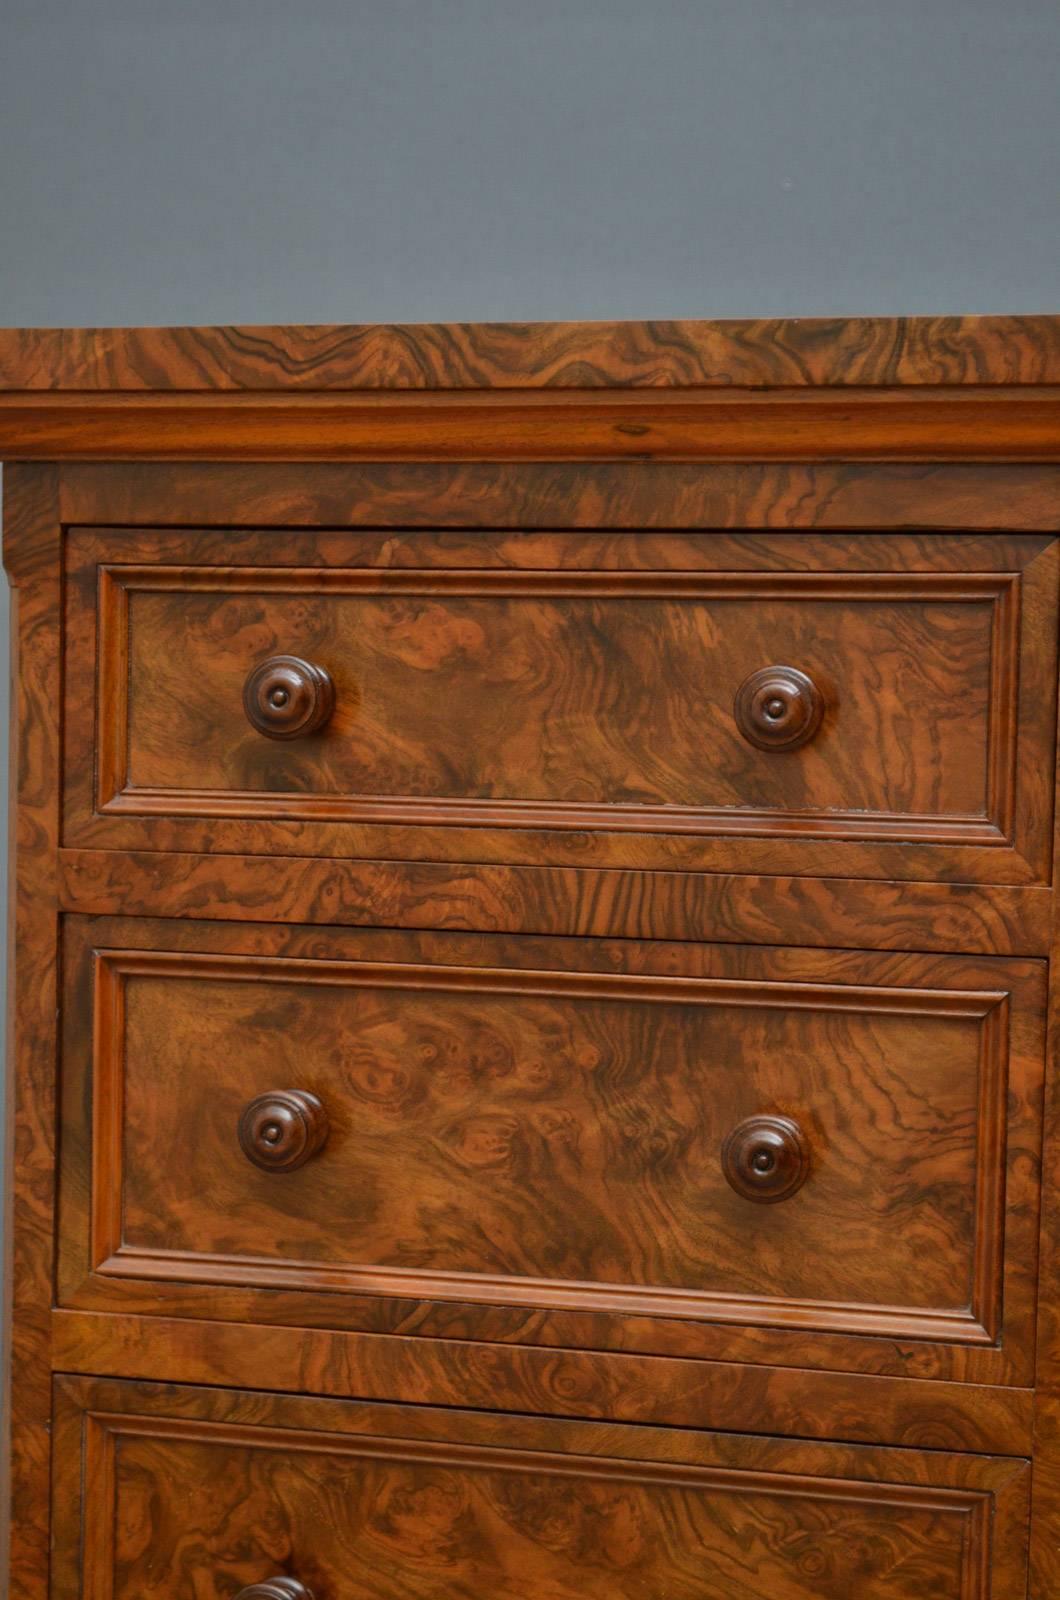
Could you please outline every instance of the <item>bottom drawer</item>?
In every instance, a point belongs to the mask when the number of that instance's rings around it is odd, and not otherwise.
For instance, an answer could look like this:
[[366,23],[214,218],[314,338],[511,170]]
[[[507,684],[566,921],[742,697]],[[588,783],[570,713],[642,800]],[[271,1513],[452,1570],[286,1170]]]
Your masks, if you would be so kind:
[[785,1600],[1010,1600],[1023,1595],[1029,1468],[1024,1460],[778,1440],[770,1438],[62,1377],[56,1387],[55,1600],[230,1600],[256,1585],[252,1600],[454,1600],[744,1600],[750,1593]]

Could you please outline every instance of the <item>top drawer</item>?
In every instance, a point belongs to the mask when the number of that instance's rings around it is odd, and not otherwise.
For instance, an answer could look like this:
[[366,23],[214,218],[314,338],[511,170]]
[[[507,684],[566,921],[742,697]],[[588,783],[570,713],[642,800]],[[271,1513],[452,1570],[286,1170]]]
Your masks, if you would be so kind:
[[540,862],[1028,882],[1047,876],[1055,706],[1056,541],[1047,536],[919,535],[503,534],[74,530],[68,540],[67,843],[108,846]]

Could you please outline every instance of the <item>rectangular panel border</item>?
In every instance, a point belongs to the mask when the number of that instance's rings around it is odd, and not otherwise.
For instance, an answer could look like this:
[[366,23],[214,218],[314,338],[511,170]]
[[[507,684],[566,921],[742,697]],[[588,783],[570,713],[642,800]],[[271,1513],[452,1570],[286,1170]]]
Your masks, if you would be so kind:
[[[89,1267],[101,1277],[188,1280],[242,1287],[308,1289],[507,1305],[546,1310],[585,1310],[737,1323],[749,1326],[896,1337],[995,1347],[1000,1339],[1004,1266],[1008,1000],[1006,993],[750,981],[416,966],[148,951],[107,950],[94,952],[92,1142]],[[123,1242],[125,985],[134,976],[284,983],[467,993],[500,993],[661,1003],[766,1007],[973,1018],[981,1024],[976,1162],[975,1226],[968,1308],[946,1310],[777,1299],[761,1296],[366,1265],[303,1263],[292,1260],[143,1249]]]
[[[779,827],[788,838],[1014,847],[1016,792],[1021,575],[994,573],[612,572],[480,570],[362,570],[286,567],[189,568],[107,563],[98,566],[98,677],[95,713],[98,747],[95,805],[98,815],[269,818],[430,825],[766,836]],[[780,808],[647,805],[287,792],[280,794],[131,785],[128,776],[130,713],[130,596],[136,593],[263,593],[326,595],[428,595],[590,598],[848,600],[853,602],[908,601],[993,602],[984,814],[925,814],[854,810],[790,811]]]
[[818,1499],[959,1517],[959,1595],[966,1600],[1022,1594],[1026,1560],[1026,1515],[1030,1473],[1026,1460],[931,1450],[871,1446],[606,1424],[517,1415],[505,1419],[459,1410],[197,1389],[60,1375],[54,1383],[55,1426],[61,1446],[56,1455],[54,1494],[65,1513],[56,1535],[57,1600],[113,1600],[118,1452],[123,1438],[336,1456],[365,1461],[426,1463],[461,1471],[500,1471],[697,1491]]

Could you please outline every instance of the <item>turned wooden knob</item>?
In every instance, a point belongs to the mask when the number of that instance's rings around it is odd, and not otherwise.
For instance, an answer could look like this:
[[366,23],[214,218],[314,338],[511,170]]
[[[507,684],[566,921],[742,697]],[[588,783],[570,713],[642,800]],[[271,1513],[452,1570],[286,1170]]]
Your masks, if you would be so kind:
[[334,708],[334,683],[325,668],[295,656],[279,655],[267,659],[251,671],[244,684],[243,699],[247,719],[258,732],[275,739],[292,739],[308,735],[322,728],[328,721]]
[[315,1600],[311,1590],[297,1579],[282,1576],[257,1584],[251,1585],[238,1592],[234,1600]]
[[243,1152],[252,1163],[267,1172],[288,1172],[301,1167],[323,1148],[328,1136],[329,1124],[327,1113],[321,1101],[311,1093],[299,1090],[275,1090],[259,1095],[246,1106],[239,1120],[238,1137]]
[[818,688],[806,674],[792,667],[778,665],[763,668],[750,675],[741,685],[735,697],[734,712],[737,724],[743,736],[758,748],[774,751],[794,749],[808,742],[819,729],[824,709],[824,700]]
[[774,1203],[789,1198],[802,1186],[809,1174],[810,1157],[808,1144],[798,1124],[788,1117],[777,1115],[760,1115],[746,1119],[730,1132],[723,1143],[721,1159],[724,1176],[736,1193],[749,1200],[764,1203]]

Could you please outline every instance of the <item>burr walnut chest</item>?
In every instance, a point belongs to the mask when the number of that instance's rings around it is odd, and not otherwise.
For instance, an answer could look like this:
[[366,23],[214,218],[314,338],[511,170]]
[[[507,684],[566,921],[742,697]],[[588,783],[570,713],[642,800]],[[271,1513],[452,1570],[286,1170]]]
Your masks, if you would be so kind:
[[0,332],[5,561],[15,602],[9,1138],[10,1600],[1053,1600],[1060,1591],[1060,1098],[1049,1033],[1055,983],[1057,646],[1060,585],[1060,317],[886,321]]

